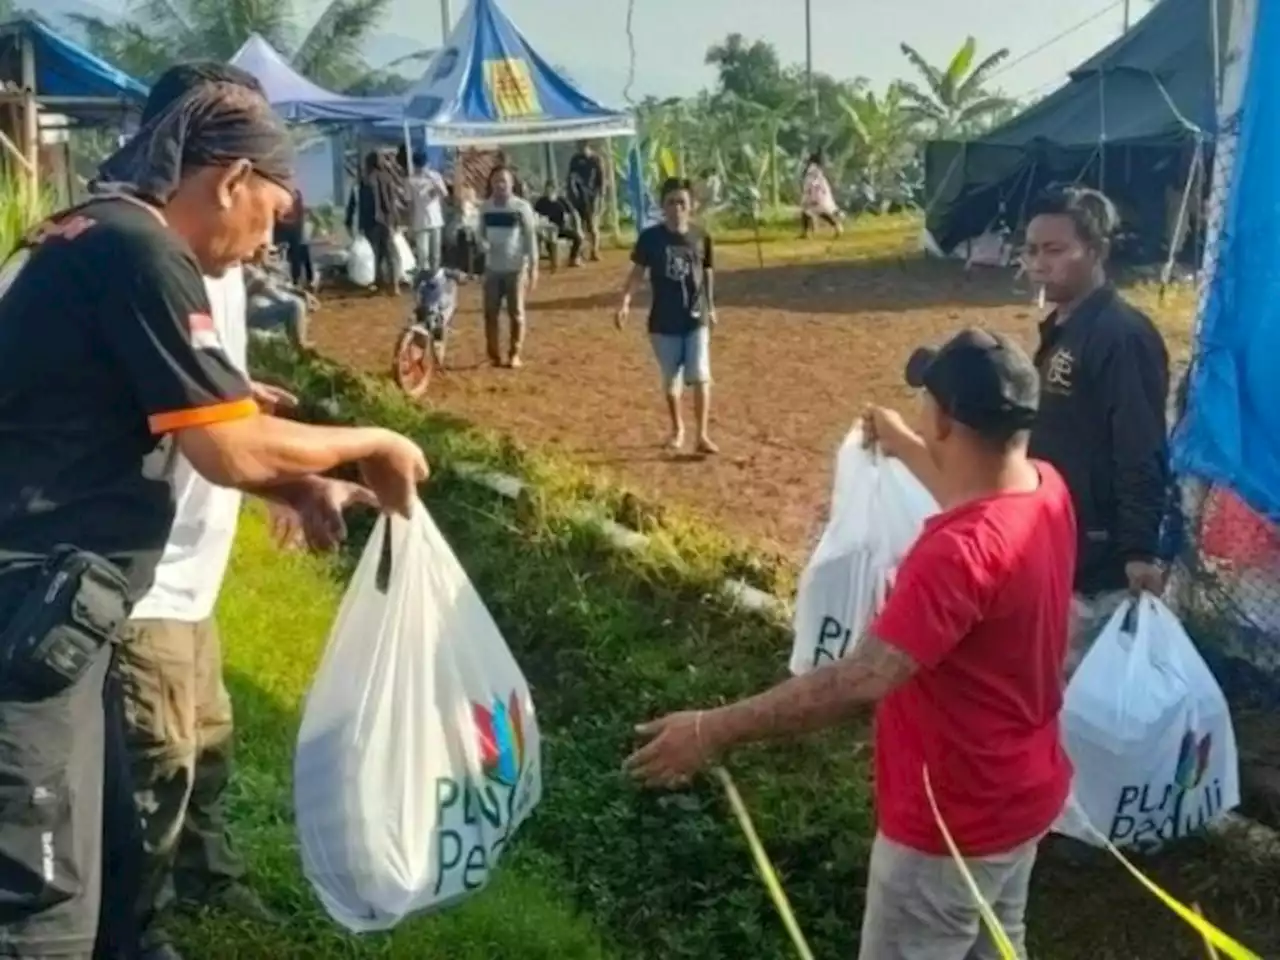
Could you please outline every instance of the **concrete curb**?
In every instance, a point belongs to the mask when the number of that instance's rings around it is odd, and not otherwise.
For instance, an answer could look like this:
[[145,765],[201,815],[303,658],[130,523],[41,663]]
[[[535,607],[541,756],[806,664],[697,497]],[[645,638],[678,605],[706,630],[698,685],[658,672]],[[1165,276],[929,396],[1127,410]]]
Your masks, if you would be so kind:
[[[737,579],[729,578],[721,584],[722,592],[744,610],[789,619],[791,615],[790,605],[785,601]],[[527,488],[527,484],[517,477],[491,470],[475,462],[461,461],[448,466],[455,476],[486,488],[507,499],[518,499]],[[638,551],[648,545],[650,538],[644,534],[585,508],[575,513],[575,519],[586,525],[593,526],[616,548],[626,551]]]
[[[790,620],[793,611],[789,603],[738,579],[730,578],[722,582],[721,591],[744,611]],[[1243,835],[1249,845],[1258,850],[1280,850],[1280,833],[1256,821],[1231,812],[1209,827],[1209,833],[1222,836]],[[527,484],[516,477],[488,469],[479,464],[464,461],[452,464],[449,468],[457,477],[484,487],[507,499],[516,500],[527,488]],[[616,548],[626,551],[636,551],[644,548],[650,541],[648,536],[584,507],[574,517],[583,524],[596,527]]]

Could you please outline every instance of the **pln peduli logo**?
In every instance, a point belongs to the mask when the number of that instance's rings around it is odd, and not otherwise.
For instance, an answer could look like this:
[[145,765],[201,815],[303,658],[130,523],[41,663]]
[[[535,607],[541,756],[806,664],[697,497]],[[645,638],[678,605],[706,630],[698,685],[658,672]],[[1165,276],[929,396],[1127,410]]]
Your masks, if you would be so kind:
[[471,704],[481,755],[482,770],[486,778],[509,788],[516,786],[524,769],[527,747],[524,712],[517,692],[512,691],[506,703],[496,696],[489,707],[476,703]]
[[1182,790],[1187,791],[1194,789],[1201,784],[1208,768],[1211,754],[1212,736],[1209,732],[1202,738],[1197,738],[1193,731],[1188,730],[1182,738],[1173,782]]

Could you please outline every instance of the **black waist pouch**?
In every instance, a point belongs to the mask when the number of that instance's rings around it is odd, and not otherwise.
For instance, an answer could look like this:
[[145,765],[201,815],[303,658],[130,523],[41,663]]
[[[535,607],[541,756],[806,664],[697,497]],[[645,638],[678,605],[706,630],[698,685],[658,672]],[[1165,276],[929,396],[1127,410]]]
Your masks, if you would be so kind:
[[68,546],[57,546],[29,587],[29,593],[19,602],[7,628],[0,632],[0,674],[6,684],[42,698],[55,695],[75,684],[89,667],[100,650],[115,639],[130,610],[128,583],[118,568],[103,557]]

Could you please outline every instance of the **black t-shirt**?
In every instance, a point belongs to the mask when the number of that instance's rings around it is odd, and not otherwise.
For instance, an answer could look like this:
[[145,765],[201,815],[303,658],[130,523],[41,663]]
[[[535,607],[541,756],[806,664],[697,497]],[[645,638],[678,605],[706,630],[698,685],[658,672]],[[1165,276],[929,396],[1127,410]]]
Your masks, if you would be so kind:
[[571,216],[570,210],[566,202],[562,199],[543,196],[536,201],[534,205],[535,214],[545,218],[559,228],[564,229]]
[[603,189],[604,172],[601,158],[597,155],[588,155],[584,153],[577,153],[571,157],[568,169],[568,192],[573,203],[590,204],[598,200]]
[[649,317],[649,332],[658,334],[686,335],[706,323],[706,272],[713,269],[713,246],[710,236],[693,227],[683,234],[671,230],[664,224],[658,224],[641,231],[632,253],[631,262],[648,270],[652,291],[652,301]]
[[257,411],[247,382],[227,358],[217,333],[201,272],[188,246],[148,207],[131,199],[98,199],[38,226],[0,270],[0,581],[27,568],[61,543],[109,556],[128,577],[135,601],[147,590],[170,532],[174,510],[171,482],[174,460],[170,431],[253,415]]

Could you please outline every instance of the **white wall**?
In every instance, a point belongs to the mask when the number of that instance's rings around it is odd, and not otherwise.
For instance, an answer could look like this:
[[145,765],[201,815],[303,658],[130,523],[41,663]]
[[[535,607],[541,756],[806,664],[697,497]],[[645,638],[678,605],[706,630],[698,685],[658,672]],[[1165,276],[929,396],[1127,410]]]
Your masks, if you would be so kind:
[[346,198],[338,199],[334,194],[334,143],[329,137],[317,137],[298,146],[297,155],[296,177],[307,207],[342,203]]

